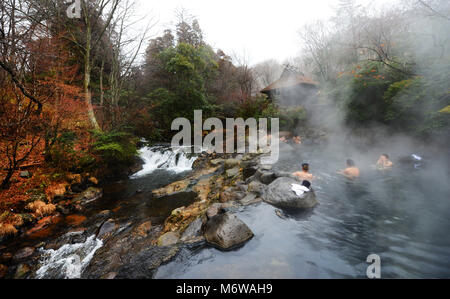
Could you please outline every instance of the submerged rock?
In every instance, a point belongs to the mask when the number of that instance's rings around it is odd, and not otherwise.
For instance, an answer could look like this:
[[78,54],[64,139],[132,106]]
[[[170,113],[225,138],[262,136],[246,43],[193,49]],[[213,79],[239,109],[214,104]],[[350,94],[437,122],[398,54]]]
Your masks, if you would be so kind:
[[234,215],[227,213],[225,214],[219,214],[213,217],[206,223],[205,228],[205,232],[204,234],[207,242],[212,245],[221,249],[225,250],[229,250],[234,248],[243,244],[252,238],[254,234],[248,227],[248,226]]
[[297,196],[292,190],[292,184],[298,184],[298,181],[291,178],[282,177],[277,179],[269,185],[265,191],[261,196],[264,201],[275,206],[283,208],[299,208],[301,209],[312,208],[318,203],[315,195],[313,191],[304,193],[301,197]]

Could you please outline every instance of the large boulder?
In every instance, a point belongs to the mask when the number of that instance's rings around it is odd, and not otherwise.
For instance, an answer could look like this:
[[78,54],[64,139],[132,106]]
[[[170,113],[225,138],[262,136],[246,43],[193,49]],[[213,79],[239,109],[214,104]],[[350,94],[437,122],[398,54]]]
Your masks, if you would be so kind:
[[212,245],[219,248],[219,249],[228,250],[232,249],[241,245],[253,237],[253,233],[244,222],[243,222],[234,215],[227,213],[223,214],[219,214],[213,217],[207,222],[205,226],[205,230],[204,234],[207,242]]
[[275,206],[282,208],[298,208],[303,209],[312,208],[318,203],[315,196],[314,191],[304,193],[302,196],[297,196],[292,189],[292,184],[298,184],[299,182],[294,179],[286,177],[280,177],[267,186],[266,190],[261,196],[264,201]]

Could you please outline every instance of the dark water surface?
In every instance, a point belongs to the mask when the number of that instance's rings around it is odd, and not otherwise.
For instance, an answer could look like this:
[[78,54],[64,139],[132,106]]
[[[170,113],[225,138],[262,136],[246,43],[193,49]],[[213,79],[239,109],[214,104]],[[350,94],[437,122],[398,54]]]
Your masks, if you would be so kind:
[[428,160],[427,167],[417,169],[412,165],[397,165],[394,169],[381,171],[362,163],[361,168],[362,175],[357,181],[350,181],[336,174],[336,170],[341,169],[346,157],[325,148],[311,147],[302,147],[296,151],[288,153],[284,152],[275,169],[287,171],[297,171],[302,160],[310,161],[312,172],[319,178],[312,182],[320,204],[312,211],[292,214],[285,212],[286,220],[275,215],[275,208],[265,203],[240,208],[234,213],[254,231],[255,237],[239,249],[229,252],[222,252],[214,248],[202,248],[195,250],[184,249],[175,261],[161,267],[157,273],[156,278],[348,278],[365,278],[368,265],[366,259],[372,253],[381,257],[381,278],[450,278],[450,197],[448,160],[435,158],[435,162]]

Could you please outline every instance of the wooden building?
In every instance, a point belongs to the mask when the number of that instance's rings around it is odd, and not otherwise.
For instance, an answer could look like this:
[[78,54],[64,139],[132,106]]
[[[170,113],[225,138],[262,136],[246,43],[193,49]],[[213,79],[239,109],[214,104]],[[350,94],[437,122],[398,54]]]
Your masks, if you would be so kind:
[[285,68],[280,78],[262,90],[260,92],[267,95],[269,99],[276,101],[281,105],[286,106],[302,106],[306,107],[315,103],[318,90],[319,83],[305,76],[294,68],[288,65]]

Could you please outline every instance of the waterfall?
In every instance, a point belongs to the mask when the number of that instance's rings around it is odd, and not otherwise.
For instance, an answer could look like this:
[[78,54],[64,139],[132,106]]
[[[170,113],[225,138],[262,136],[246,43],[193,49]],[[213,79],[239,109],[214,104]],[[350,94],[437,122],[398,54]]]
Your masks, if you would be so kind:
[[192,166],[197,157],[188,155],[186,151],[191,149],[188,147],[183,147],[171,148],[159,146],[160,147],[144,147],[139,150],[139,155],[144,161],[143,169],[136,173],[131,176],[132,179],[142,177],[151,173],[157,169],[163,169],[174,172],[178,173],[190,170],[192,169]]
[[68,244],[64,245],[57,250],[50,249],[46,250],[41,249],[42,253],[41,265],[36,274],[36,278],[40,279],[45,278],[57,279],[66,278],[71,279],[80,278],[83,271],[89,264],[95,253],[104,243],[93,235],[92,234],[84,243]]

